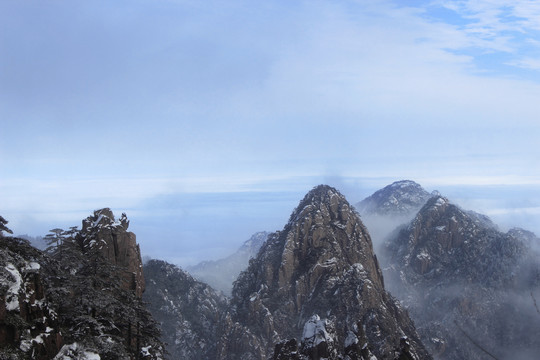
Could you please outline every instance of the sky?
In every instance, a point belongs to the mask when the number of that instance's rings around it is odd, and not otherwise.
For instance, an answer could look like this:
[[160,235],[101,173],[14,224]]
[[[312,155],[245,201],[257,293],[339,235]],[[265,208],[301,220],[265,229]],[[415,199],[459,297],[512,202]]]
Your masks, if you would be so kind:
[[254,232],[280,230],[304,194],[317,184],[327,183],[340,189],[353,204],[393,181],[412,178],[429,190],[437,189],[469,209],[485,212],[505,227],[519,225],[540,233],[540,2],[527,0],[393,1],[250,1],[236,0],[46,1],[0,1],[0,212],[16,234],[45,235],[50,228],[76,226],[96,209],[110,206],[118,216],[125,211],[145,255],[187,265],[233,251]]

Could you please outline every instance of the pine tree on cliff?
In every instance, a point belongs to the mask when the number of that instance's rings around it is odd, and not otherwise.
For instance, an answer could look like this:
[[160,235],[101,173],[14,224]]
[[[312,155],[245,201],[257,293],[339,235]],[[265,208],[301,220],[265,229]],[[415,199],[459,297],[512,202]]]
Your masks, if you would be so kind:
[[65,231],[60,228],[56,228],[48,231],[51,232],[45,236],[44,239],[49,247],[45,250],[49,251],[53,249],[53,248],[57,248],[62,244],[65,237],[64,235]]
[[10,234],[13,234],[12,230],[10,229],[6,226],[8,222],[6,219],[1,216],[0,217],[0,237],[3,237],[3,234],[2,234],[4,231]]

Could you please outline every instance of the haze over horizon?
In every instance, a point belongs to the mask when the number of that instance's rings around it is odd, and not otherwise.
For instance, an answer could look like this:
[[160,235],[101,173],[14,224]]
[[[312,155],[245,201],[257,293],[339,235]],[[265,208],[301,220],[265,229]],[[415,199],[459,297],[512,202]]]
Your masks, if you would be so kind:
[[144,254],[182,264],[227,254],[256,231],[281,229],[299,200],[315,185],[325,183],[337,187],[353,204],[395,180],[412,179],[428,190],[438,190],[465,208],[489,214],[501,227],[520,226],[540,234],[540,121],[540,3],[525,1],[273,1],[262,4],[239,0],[197,2],[186,0],[141,1],[0,2],[0,211],[16,234],[45,235],[50,228],[77,225],[96,208],[111,207],[117,216],[126,211]]

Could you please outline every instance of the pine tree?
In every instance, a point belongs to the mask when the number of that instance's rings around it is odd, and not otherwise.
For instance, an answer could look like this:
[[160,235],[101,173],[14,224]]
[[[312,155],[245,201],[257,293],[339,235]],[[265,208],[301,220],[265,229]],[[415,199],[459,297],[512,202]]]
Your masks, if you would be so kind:
[[9,221],[5,220],[1,215],[0,218],[0,237],[3,237],[2,231],[3,233],[4,231],[10,234],[13,234],[12,230],[10,229],[6,226],[8,222]]
[[65,233],[64,229],[56,228],[48,231],[51,232],[45,236],[44,239],[49,247],[48,246],[47,251],[51,250],[54,248],[58,248],[63,242],[65,238]]

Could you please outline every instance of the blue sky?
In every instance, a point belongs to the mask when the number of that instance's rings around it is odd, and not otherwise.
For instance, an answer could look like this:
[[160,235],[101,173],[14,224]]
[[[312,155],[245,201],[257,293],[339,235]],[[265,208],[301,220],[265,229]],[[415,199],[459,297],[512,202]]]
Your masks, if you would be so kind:
[[[318,183],[327,182],[341,189],[355,203],[376,189],[403,178],[416,180],[428,189],[446,189],[472,209],[486,211],[503,222],[510,218],[539,232],[538,219],[540,204],[535,193],[540,187],[540,100],[540,2],[531,1],[270,1],[263,4],[250,1],[1,1],[0,11],[0,211],[16,233],[43,234],[50,228],[76,225],[95,209],[107,206],[119,212],[126,211],[145,253],[183,264],[233,249],[254,231],[280,229],[303,194]],[[492,193],[468,197],[460,189],[493,189]]]

